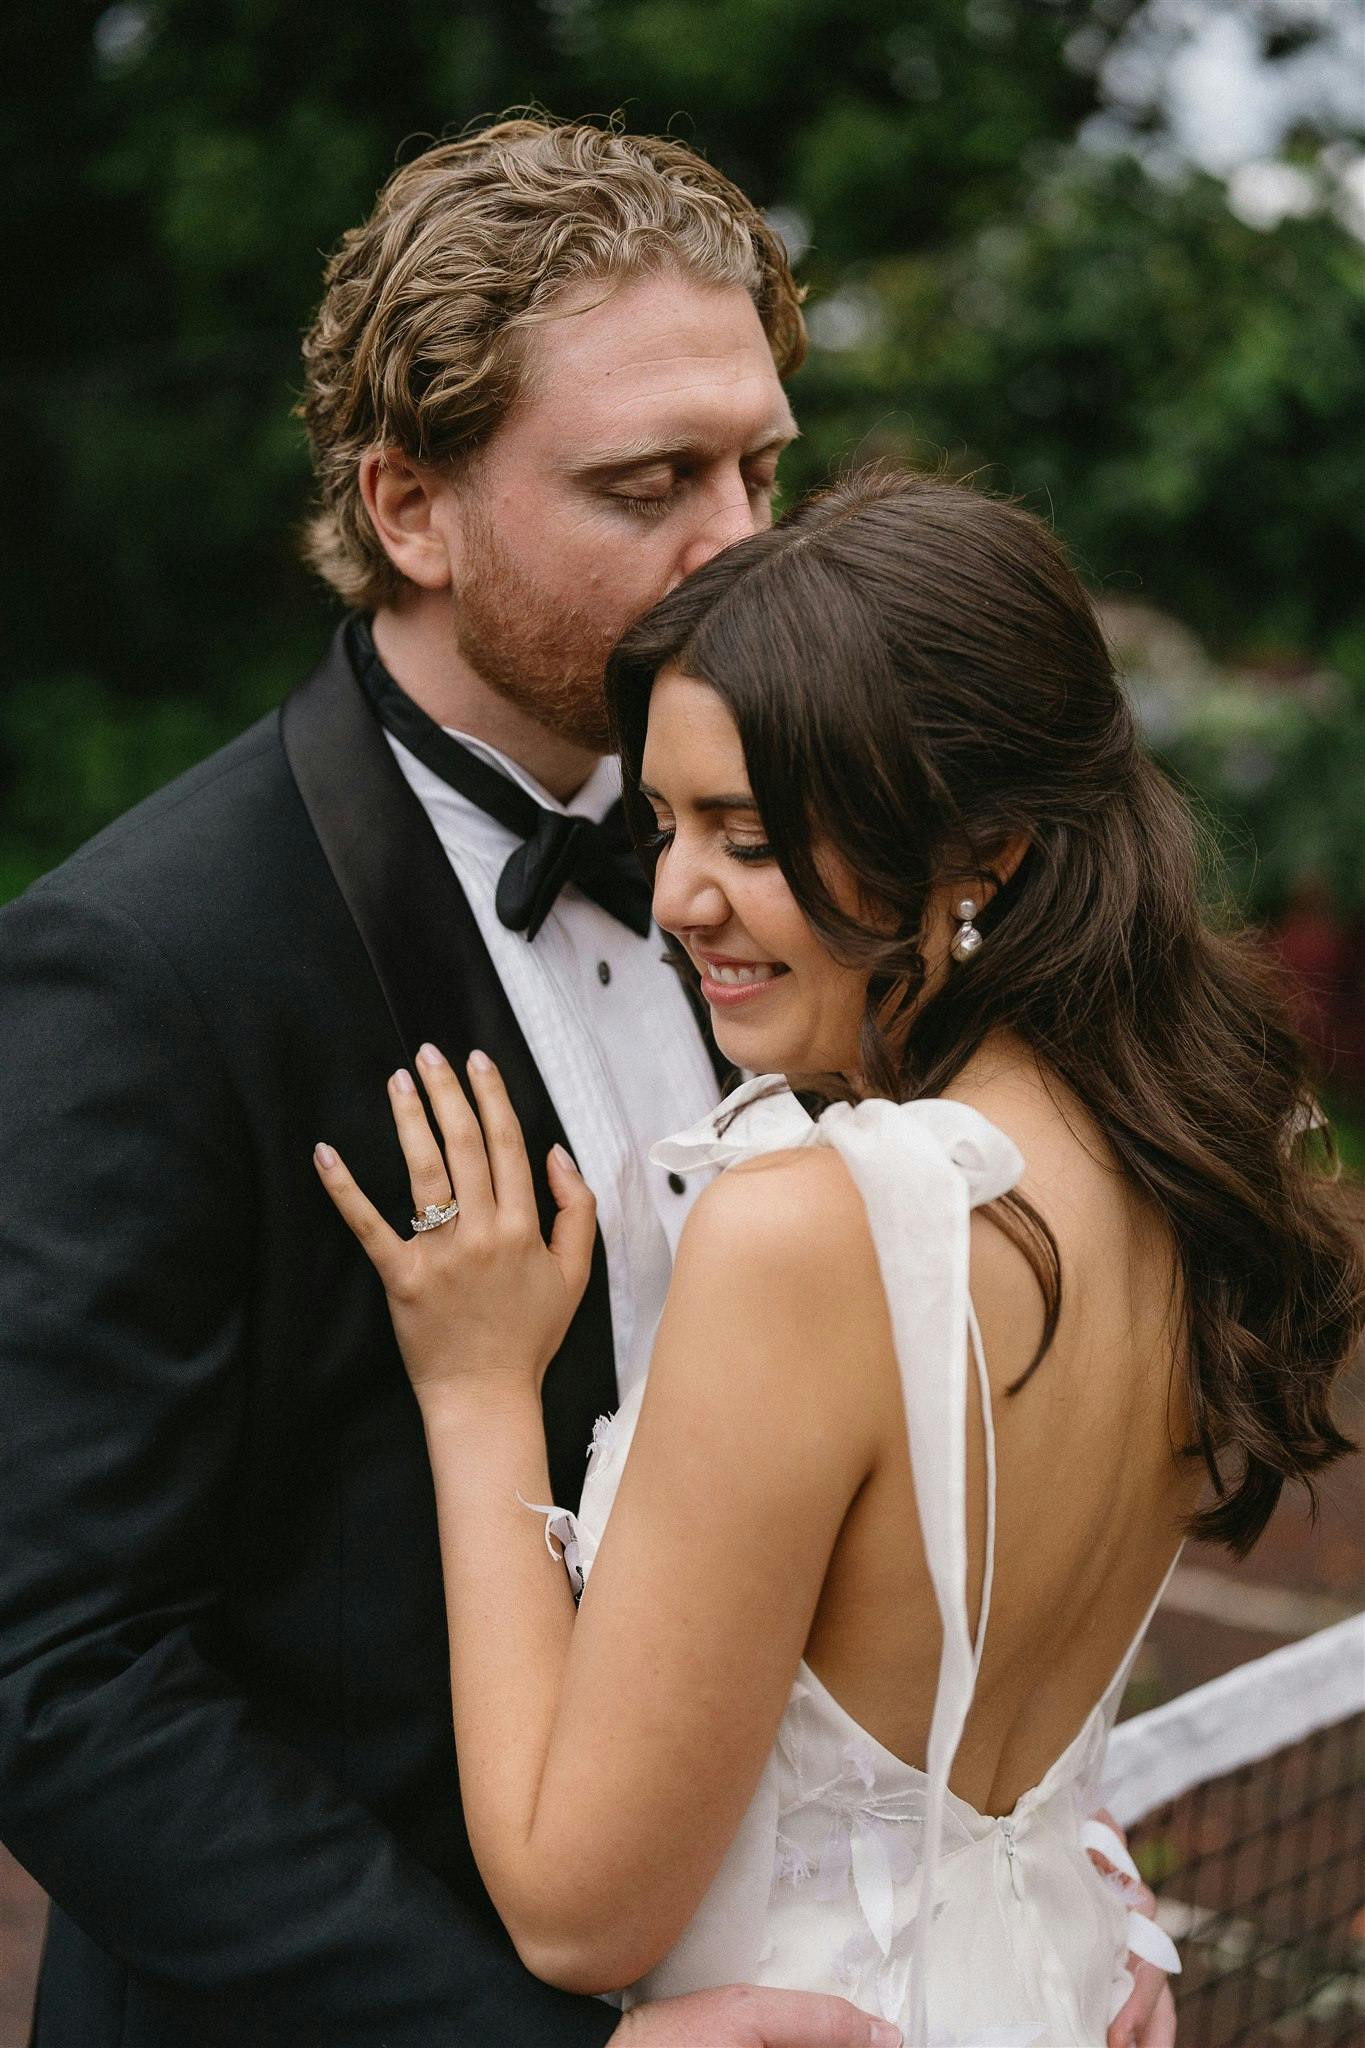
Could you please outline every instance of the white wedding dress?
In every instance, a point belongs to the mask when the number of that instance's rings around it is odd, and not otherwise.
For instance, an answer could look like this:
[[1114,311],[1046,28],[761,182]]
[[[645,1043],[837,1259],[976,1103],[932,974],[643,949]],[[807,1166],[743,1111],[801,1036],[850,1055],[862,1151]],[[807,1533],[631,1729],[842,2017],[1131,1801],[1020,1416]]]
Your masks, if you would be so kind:
[[[972,1108],[948,1099],[832,1105],[814,1122],[777,1076],[750,1080],[699,1125],[654,1147],[654,1161],[680,1172],[798,1146],[834,1145],[866,1202],[902,1378],[918,1511],[944,1633],[940,1672],[924,1771],[897,1759],[853,1720],[804,1662],[799,1668],[771,1756],[725,1861],[678,1944],[622,2001],[625,2005],[736,1982],[836,1993],[901,2026],[908,2048],[1051,2048],[1104,2042],[1107,2025],[1132,1987],[1124,1961],[1130,1948],[1173,1970],[1180,1966],[1168,1938],[1128,1907],[1119,1884],[1098,1875],[1085,1850],[1092,1844],[1135,1876],[1117,1837],[1091,1820],[1107,1738],[1147,1620],[1074,1740],[1006,1817],[983,1816],[948,1789],[948,1778],[973,1694],[989,1609],[995,1480],[989,1392],[968,1282],[970,1210],[1009,1190],[1024,1167],[1014,1143]],[[640,1405],[640,1388],[597,1432],[577,1517],[555,1510],[549,1523],[577,1585],[590,1573],[618,1487]],[[988,1557],[975,1643],[968,1622],[965,1488],[968,1373],[976,1370],[985,1421]]]

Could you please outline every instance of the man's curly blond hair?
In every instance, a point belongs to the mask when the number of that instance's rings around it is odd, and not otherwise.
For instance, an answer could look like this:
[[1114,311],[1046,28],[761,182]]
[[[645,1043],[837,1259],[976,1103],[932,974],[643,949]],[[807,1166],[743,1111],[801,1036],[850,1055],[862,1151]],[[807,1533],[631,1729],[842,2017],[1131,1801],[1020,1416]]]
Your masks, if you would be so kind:
[[709,284],[740,286],[754,303],[780,376],[798,369],[807,347],[798,288],[779,237],[736,186],[681,142],[622,132],[617,124],[510,117],[428,150],[389,177],[367,222],[347,233],[326,269],[324,296],[304,343],[305,389],[298,411],[308,426],[319,503],[303,534],[305,559],[351,607],[372,610],[396,598],[404,582],[376,538],[358,486],[361,458],[371,448],[394,445],[411,458],[452,470],[489,439],[523,388],[527,335],[568,285],[592,279],[607,283],[674,270]]

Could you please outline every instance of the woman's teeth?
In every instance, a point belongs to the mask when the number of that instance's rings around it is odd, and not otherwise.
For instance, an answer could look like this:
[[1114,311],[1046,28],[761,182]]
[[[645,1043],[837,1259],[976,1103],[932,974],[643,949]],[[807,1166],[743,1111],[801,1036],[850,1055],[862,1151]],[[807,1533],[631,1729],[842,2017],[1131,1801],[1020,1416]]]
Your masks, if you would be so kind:
[[786,970],[777,965],[766,964],[749,967],[722,966],[708,963],[706,973],[713,981],[724,984],[740,984],[771,980]]

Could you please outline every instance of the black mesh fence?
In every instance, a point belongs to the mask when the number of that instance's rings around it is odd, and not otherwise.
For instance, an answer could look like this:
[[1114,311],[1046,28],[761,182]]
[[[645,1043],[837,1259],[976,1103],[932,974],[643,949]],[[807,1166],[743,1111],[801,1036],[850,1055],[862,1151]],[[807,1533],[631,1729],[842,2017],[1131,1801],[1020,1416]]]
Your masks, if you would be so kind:
[[1365,1715],[1357,1714],[1251,1764],[1199,1783],[1134,1826],[1129,1839],[1140,1869],[1159,1895],[1161,1919],[1181,1950],[1184,1972],[1176,1984],[1180,2048],[1351,2048],[1365,2048]]

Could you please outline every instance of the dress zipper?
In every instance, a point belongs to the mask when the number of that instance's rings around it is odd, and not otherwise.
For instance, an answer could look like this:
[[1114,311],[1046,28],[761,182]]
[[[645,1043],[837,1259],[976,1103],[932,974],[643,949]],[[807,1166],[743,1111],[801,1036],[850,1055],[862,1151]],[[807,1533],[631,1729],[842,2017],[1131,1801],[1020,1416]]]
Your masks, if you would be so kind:
[[1000,1822],[1008,1862],[1011,1886],[1016,1898],[1022,1900],[1023,1890],[1016,1859],[1017,1854],[1014,1823],[1011,1817],[1003,1817]]

